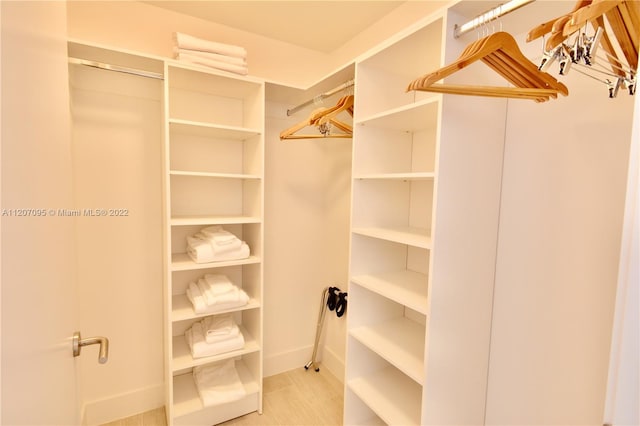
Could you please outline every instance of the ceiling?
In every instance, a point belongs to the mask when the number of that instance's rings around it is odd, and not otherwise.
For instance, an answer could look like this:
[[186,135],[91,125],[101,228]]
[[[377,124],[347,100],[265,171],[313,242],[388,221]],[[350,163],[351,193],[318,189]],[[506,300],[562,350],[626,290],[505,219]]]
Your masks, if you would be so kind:
[[229,1],[213,1],[144,1],[144,3],[260,35],[314,50],[328,53],[333,51],[352,39],[359,33],[405,2],[400,0],[352,1],[309,1],[305,0],[291,1],[247,1],[243,0]]

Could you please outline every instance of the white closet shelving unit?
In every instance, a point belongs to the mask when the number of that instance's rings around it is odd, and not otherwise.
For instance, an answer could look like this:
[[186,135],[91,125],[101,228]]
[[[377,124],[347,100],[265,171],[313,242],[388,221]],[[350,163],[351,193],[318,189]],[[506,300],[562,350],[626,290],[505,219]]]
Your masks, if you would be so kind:
[[[167,415],[170,424],[215,424],[254,411],[262,412],[262,353],[263,235],[264,81],[208,71],[171,61],[165,65],[165,143],[166,251],[166,354]],[[193,359],[183,334],[194,322],[212,314],[196,314],[184,292],[189,284],[208,273],[226,275],[250,296],[249,304],[240,308],[219,312],[215,314],[232,312],[245,338],[245,348],[215,356]],[[233,358],[247,394],[242,400],[204,408],[193,381],[193,367]],[[251,254],[247,259],[196,264],[186,253],[186,238],[211,225],[221,225],[249,245]]]
[[[475,129],[455,119],[467,111],[485,118],[485,112],[476,113],[483,101],[454,99],[424,92],[406,92],[406,87],[414,79],[440,67],[447,57],[445,48],[461,49],[460,44],[446,41],[452,25],[461,21],[448,18],[456,12],[445,11],[429,18],[423,25],[356,62],[356,113],[354,128],[349,304],[345,388],[344,424],[384,424],[407,425],[442,424],[482,424],[489,343],[490,317],[499,195],[502,133],[497,125],[487,129]],[[470,163],[469,155],[480,155],[488,169]],[[480,213],[475,218],[473,209],[485,209],[491,208],[490,214]],[[486,151],[482,144],[493,139]],[[466,263],[475,256],[479,258],[475,263]]]

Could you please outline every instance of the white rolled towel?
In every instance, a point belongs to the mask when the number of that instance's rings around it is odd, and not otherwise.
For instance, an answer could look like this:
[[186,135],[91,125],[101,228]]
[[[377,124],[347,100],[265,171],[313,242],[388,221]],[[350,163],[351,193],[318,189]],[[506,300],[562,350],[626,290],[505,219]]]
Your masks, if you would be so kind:
[[173,35],[175,45],[180,48],[200,51],[205,52],[210,52],[228,56],[243,58],[247,58],[247,53],[246,49],[240,46],[239,46],[206,40],[190,35],[178,32],[174,32]]
[[236,337],[240,334],[240,330],[230,314],[224,314],[205,318],[202,323],[205,340],[208,344],[212,344],[232,338]]
[[[196,263],[206,263],[224,261],[247,259],[250,255],[250,248],[245,242],[241,242],[240,248],[223,253],[218,254],[214,254],[210,243],[205,241],[205,245],[199,240],[191,237],[187,237],[188,241],[187,248],[187,255]],[[210,248],[207,250],[207,246]]]
[[240,239],[230,232],[225,230],[219,226],[215,226],[202,229],[196,236],[201,236],[201,238],[210,241],[215,255],[226,253],[240,248],[242,243]]
[[179,59],[179,54],[185,54],[200,57],[204,59],[212,60],[232,64],[237,66],[241,66],[246,67],[247,65],[246,58],[242,57],[237,57],[220,54],[211,52],[207,52],[189,49],[180,48],[176,47],[174,50],[174,58]]
[[203,278],[201,278],[205,281],[209,293],[214,296],[216,295],[225,293],[233,289],[235,286],[227,276],[223,274],[205,274]]
[[203,330],[203,326],[201,322],[195,322],[185,333],[185,339],[190,349],[193,358],[199,358],[217,355],[244,348],[245,342],[242,332],[238,334],[211,344],[207,343]]
[[176,55],[176,59],[194,64],[205,66],[211,68],[230,72],[241,75],[248,75],[248,67],[245,65],[238,65],[212,59],[208,59],[203,57],[185,53],[180,52]]
[[[234,235],[230,233],[215,235],[210,234],[208,235],[202,232],[199,232],[188,238],[188,243],[197,246],[204,244],[209,244],[213,258],[214,257],[238,250],[241,249],[242,241]],[[209,252],[205,250],[201,253],[205,257]],[[189,242],[189,238],[191,238],[192,242]]]
[[235,361],[232,359],[217,363],[193,367],[193,373],[194,381],[203,405],[207,407],[230,402],[238,400],[246,396],[246,391],[240,379],[235,366]]

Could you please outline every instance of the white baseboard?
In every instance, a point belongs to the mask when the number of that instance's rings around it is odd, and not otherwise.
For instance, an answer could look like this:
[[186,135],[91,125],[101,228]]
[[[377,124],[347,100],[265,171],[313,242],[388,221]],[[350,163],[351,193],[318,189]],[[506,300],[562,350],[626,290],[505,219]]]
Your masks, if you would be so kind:
[[298,368],[303,368],[311,359],[313,349],[313,345],[308,346],[296,349],[267,356],[263,359],[264,365],[264,376],[267,377],[278,374]]
[[345,361],[329,348],[324,348],[322,356],[322,366],[334,375],[340,382],[344,383],[345,371]]
[[[313,345],[296,349],[264,357],[264,376],[267,377],[296,369],[297,368],[303,368],[311,359],[313,349]],[[338,379],[343,383],[345,369],[344,360],[328,348],[322,346],[319,348],[316,361],[320,363]]]
[[86,402],[83,404],[82,417],[82,425],[87,426],[99,425],[155,409],[164,406],[164,387],[162,383],[158,385],[136,390],[100,400],[96,401]]

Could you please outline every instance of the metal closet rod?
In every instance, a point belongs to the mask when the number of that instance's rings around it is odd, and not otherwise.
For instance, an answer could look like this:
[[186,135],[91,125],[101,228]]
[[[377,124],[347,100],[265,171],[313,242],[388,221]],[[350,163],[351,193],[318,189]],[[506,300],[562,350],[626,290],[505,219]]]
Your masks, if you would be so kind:
[[312,104],[317,103],[322,100],[350,87],[354,86],[354,80],[352,79],[335,88],[331,90],[316,96],[312,99],[292,108],[287,110],[287,116],[291,116],[291,115],[308,106]]
[[109,64],[96,61],[89,60],[70,57],[68,59],[69,63],[82,65],[106,70],[113,71],[135,75],[144,77],[157,79],[161,80],[165,79],[164,78],[163,74],[159,73],[132,68],[116,65]]
[[454,38],[456,38],[483,25],[520,8],[535,1],[536,0],[513,0],[500,5],[488,11],[460,26],[455,25],[454,30]]

